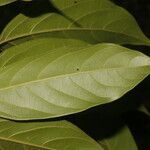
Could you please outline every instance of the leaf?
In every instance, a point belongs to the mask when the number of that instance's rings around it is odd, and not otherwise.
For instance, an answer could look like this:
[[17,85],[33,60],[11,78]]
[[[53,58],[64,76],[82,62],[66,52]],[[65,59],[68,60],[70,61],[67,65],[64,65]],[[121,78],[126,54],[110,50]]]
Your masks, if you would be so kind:
[[58,150],[102,150],[102,148],[97,143],[78,128],[72,124],[67,121],[63,121],[43,122],[21,123],[0,119],[0,149],[8,150],[12,149],[13,150],[23,150],[21,149],[28,150]]
[[[1,6],[12,3],[13,2],[18,1],[16,0],[0,0],[0,6]],[[24,1],[32,1],[30,0],[21,0]]]
[[138,111],[142,112],[147,115],[150,116],[150,112],[149,111],[145,106],[146,105],[143,105],[139,107],[138,110]]
[[56,117],[79,112],[98,105],[111,102],[119,98],[133,88],[147,76],[150,74],[150,59],[142,53],[130,50],[126,48],[112,44],[101,44],[81,47],[86,44],[81,42],[78,46],[76,41],[72,41],[69,43],[76,43],[76,46],[69,46],[68,41],[56,39],[55,38],[50,40],[48,39],[35,40],[27,42],[18,46],[15,46],[5,51],[1,54],[0,71],[0,116],[6,118],[20,120],[39,119]]
[[[42,54],[49,50],[58,48],[65,47],[71,48],[72,47],[77,48],[75,47],[80,48],[84,48],[88,46],[91,46],[91,44],[89,44],[83,41],[78,40],[66,39],[49,38],[49,39],[44,38],[42,39],[37,39],[37,41],[31,40],[29,43],[27,42],[20,47],[16,46],[14,48],[6,50],[4,53],[0,53],[0,67],[2,67],[6,66],[6,64],[11,62],[11,58],[13,60],[12,58],[16,55],[20,55],[23,59],[25,53],[24,53],[26,50],[30,51],[30,50],[34,52],[35,54],[35,50],[34,48],[36,47],[38,47],[39,51],[37,49],[36,54],[37,52],[40,53],[36,55]],[[44,47],[42,46],[45,46],[50,49],[42,50],[40,50]],[[22,52],[23,54],[22,56],[21,56]],[[35,47],[33,48],[31,47]]]
[[40,37],[53,37],[70,38],[83,40],[89,43],[109,42],[113,43],[126,44],[135,44],[150,45],[150,40],[143,34],[135,20],[127,11],[117,6],[111,2],[106,0],[76,0],[78,1],[70,0],[51,0],[50,2],[54,5],[57,11],[50,13],[44,14],[40,16],[33,18],[20,14],[9,23],[2,33],[0,42],[1,44],[8,43],[12,44],[10,41],[17,43],[28,39]]
[[121,130],[114,135],[112,135],[112,136],[105,139],[99,141],[100,145],[104,148],[102,149],[111,150],[138,150],[138,149],[130,131],[128,128],[129,127],[123,127]]
[[16,1],[17,0],[0,0],[0,6],[2,6]]

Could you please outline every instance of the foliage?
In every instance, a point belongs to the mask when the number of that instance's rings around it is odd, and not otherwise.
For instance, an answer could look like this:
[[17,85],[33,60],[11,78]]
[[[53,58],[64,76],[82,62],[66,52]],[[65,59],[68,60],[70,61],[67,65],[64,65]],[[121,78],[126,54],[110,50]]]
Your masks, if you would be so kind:
[[[125,125],[119,109],[125,108],[117,108],[116,112],[124,126],[113,134],[106,137],[98,138],[91,137],[70,122],[75,115],[82,117],[82,114],[90,112],[90,110],[99,111],[104,104],[110,106],[120,99],[122,104],[126,94],[146,78],[150,73],[150,58],[146,55],[138,51],[127,48],[125,44],[150,46],[150,41],[143,33],[133,17],[124,9],[107,0],[50,0],[49,5],[50,11],[34,16],[23,14],[19,14],[10,21],[3,30],[0,36],[0,47],[2,51],[0,54],[0,117],[5,119],[0,119],[0,148],[8,150],[13,149],[17,150],[24,149],[76,150],[124,150],[128,149],[133,150],[137,150],[138,148],[129,128]],[[0,5],[12,3],[16,0],[1,0]],[[111,119],[117,115],[112,114]],[[93,130],[96,130],[93,123]],[[102,113],[96,115],[105,115]],[[34,1],[27,4],[34,3]]]

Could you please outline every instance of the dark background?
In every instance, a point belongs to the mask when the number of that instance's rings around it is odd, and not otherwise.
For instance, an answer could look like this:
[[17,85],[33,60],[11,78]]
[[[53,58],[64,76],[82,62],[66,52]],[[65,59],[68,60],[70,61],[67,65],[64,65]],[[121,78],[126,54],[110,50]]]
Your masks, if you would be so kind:
[[[84,113],[70,116],[65,118],[76,124],[94,138],[96,139],[106,137],[111,133],[112,134],[116,131],[125,123],[127,123],[131,130],[133,134],[137,144],[140,150],[150,150],[150,117],[147,115],[136,110],[134,110],[144,102],[149,110],[150,106],[149,97],[150,88],[149,90],[150,84],[150,79],[147,78],[138,86],[119,100],[109,105],[100,106],[101,110],[98,106],[97,109],[91,109]],[[33,0],[33,2],[28,3],[19,1],[12,3],[12,4],[0,7],[0,33],[2,30],[9,21],[19,13],[24,13],[27,15],[38,15],[38,13],[43,13],[49,11],[50,6],[48,0]],[[134,16],[142,30],[150,39],[150,0],[112,0],[117,4],[126,9]],[[131,46],[127,45],[128,47],[136,49],[136,48],[141,49],[141,51],[150,56],[150,48],[145,46]],[[123,118],[124,121],[120,123],[120,121]],[[95,131],[93,131],[93,126],[95,126]],[[33,13],[33,5],[35,9]],[[121,113],[121,119],[119,118]],[[100,133],[102,137],[99,137]],[[112,123],[117,122],[114,124]]]

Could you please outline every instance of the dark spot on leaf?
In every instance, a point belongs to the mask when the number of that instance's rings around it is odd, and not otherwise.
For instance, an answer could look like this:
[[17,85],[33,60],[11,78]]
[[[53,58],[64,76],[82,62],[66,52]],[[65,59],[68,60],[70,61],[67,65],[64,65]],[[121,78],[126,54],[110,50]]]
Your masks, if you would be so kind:
[[79,68],[75,69],[78,71],[79,71]]
[[77,2],[78,1],[74,1],[75,5]]

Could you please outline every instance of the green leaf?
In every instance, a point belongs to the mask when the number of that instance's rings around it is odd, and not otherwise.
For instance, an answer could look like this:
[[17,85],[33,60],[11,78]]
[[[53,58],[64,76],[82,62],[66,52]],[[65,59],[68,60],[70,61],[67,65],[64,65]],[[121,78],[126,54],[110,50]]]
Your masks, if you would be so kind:
[[[89,45],[85,46],[85,43],[63,39],[62,41],[54,38],[50,40],[48,39],[34,40],[12,47],[1,54],[0,69],[0,116],[7,118],[20,120],[39,119],[56,117],[79,112],[98,105],[111,102],[119,98],[133,88],[147,76],[150,74],[150,58],[141,53],[113,44],[107,44]],[[69,43],[75,43],[74,46],[69,46]]]
[[16,1],[17,0],[0,0],[0,6],[2,6]]
[[38,150],[89,150],[102,150],[102,149],[97,142],[96,142],[88,136],[77,127],[70,123],[66,121],[61,121],[45,122],[21,123],[0,119],[0,149],[9,150]]
[[[0,0],[0,6],[1,6],[12,3],[13,2],[18,1],[16,0]],[[30,0],[21,0],[24,1],[32,1]]]
[[138,150],[138,149],[130,131],[128,128],[129,127],[124,127],[114,135],[112,135],[112,136],[105,139],[99,141],[99,144],[104,148],[102,149],[111,150]]
[[51,0],[50,2],[57,8],[56,12],[49,13],[33,18],[20,14],[9,23],[1,35],[0,43],[7,43],[11,41],[16,41],[20,43],[25,37],[25,40],[32,38],[43,37],[54,37],[71,38],[75,38],[83,40],[89,43],[109,42],[113,43],[126,44],[135,44],[150,45],[150,40],[143,34],[135,20],[127,11],[117,6],[111,2],[106,0],[76,0],[78,1],[70,0]]

